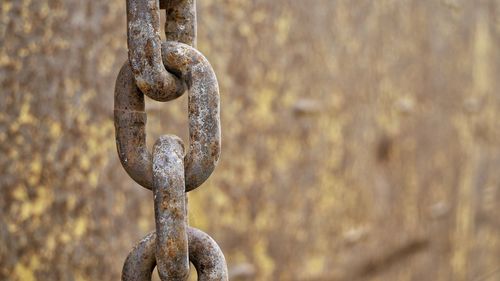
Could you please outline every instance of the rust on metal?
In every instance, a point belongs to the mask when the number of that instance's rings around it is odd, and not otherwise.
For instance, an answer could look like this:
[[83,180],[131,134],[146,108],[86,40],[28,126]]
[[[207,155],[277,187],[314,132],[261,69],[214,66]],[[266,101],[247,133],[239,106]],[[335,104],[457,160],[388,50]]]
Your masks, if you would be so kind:
[[182,78],[186,83],[188,87],[189,148],[185,158],[185,171],[186,191],[190,191],[196,188],[204,182],[211,174],[215,168],[220,157],[221,143],[220,116],[220,102],[219,89],[217,79],[212,67],[208,61],[199,51],[188,45],[175,42],[165,42],[162,46],[163,61],[165,65],[180,72]]
[[[114,111],[115,133],[118,153],[122,165],[131,178],[141,185],[153,191],[156,231],[146,236],[131,252],[125,262],[122,274],[122,281],[149,281],[156,265],[161,280],[186,281],[189,274],[189,260],[193,263],[198,273],[198,281],[228,281],[227,267],[224,256],[216,242],[202,231],[187,226],[187,192],[200,186],[211,174],[215,168],[219,159],[221,146],[219,89],[215,74],[208,60],[194,48],[196,44],[196,0],[127,0],[127,10],[129,61],[122,66],[116,82]],[[183,94],[186,87],[188,91],[189,141],[189,148],[186,154],[181,140],[177,136],[165,135],[159,138],[154,145],[152,155],[147,148],[145,128],[147,119],[145,108],[144,94],[158,101],[169,101]],[[158,33],[159,29],[158,2],[166,11],[166,36],[168,41],[162,44]]]
[[181,139],[176,136],[169,135],[167,136],[162,136],[156,141],[153,151],[153,184],[154,206],[157,238],[156,241],[156,259],[158,262],[158,271],[159,275],[162,280],[177,280],[181,281],[186,280],[189,274],[188,243],[187,238],[185,217],[186,211],[185,200],[184,165],[183,161],[184,153],[184,148]]
[[147,118],[145,111],[144,95],[136,86],[131,68],[127,61],[122,67],[118,75],[116,83],[114,101],[114,117],[116,141],[118,154],[122,165],[131,178],[141,185],[152,190],[152,156],[146,145],[146,136],[145,129]]
[[[199,281],[228,281],[228,273],[225,259],[223,254],[216,242],[210,236],[199,230],[188,226],[187,232],[189,249],[189,259],[193,264],[197,271]],[[129,254],[125,262],[122,273],[122,281],[151,281],[152,273],[156,265],[155,250],[156,232],[152,232],[142,239],[132,250]]]
[[225,258],[218,244],[208,235],[202,231],[195,228],[189,227],[188,229],[189,253],[189,258],[195,267],[197,271],[199,281],[224,281],[228,280],[228,272]]
[[167,101],[172,100],[180,96],[184,93],[185,89],[183,82],[173,74],[167,71],[162,63],[161,52],[161,40],[159,32],[160,28],[159,11],[159,6],[157,1],[153,0],[127,0],[127,30],[129,57],[129,62],[133,71],[135,80],[139,88],[144,94],[153,99],[159,101]]
[[[166,66],[179,72],[188,87],[189,95],[188,107],[189,123],[189,149],[184,159],[186,191],[193,190],[203,183],[211,174],[216,167],[220,154],[221,144],[220,121],[220,101],[218,83],[214,72],[209,62],[200,52],[186,44],[174,42],[166,42],[162,45],[163,61]],[[122,68],[117,79],[115,91],[115,119],[116,139],[120,160],[127,173],[137,182],[148,189],[152,189],[152,160],[151,155],[146,146],[146,135],[145,131],[146,117],[144,109],[144,97],[131,78],[133,76],[129,67],[125,64]]]
[[196,37],[197,33],[196,2],[195,0],[160,0],[160,9],[165,9],[166,11],[165,33],[167,41],[174,41],[179,42],[196,47]]

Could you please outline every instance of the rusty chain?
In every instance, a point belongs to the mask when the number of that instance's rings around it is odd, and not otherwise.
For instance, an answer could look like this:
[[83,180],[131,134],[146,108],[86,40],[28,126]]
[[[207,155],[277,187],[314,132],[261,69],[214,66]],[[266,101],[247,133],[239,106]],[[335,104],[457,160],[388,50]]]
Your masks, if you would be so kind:
[[[126,258],[122,274],[122,281],[142,281],[151,280],[152,272],[156,265],[161,280],[187,280],[189,273],[189,262],[193,263],[198,273],[198,280],[211,281],[223,281],[228,280],[227,268],[224,256],[216,242],[209,236],[203,232],[187,225],[186,192],[197,188],[211,175],[219,159],[221,145],[219,91],[216,76],[208,60],[196,48],[196,17],[195,0],[127,0],[127,15],[129,59],[122,67],[117,78],[115,90],[114,121],[118,154],[122,165],[131,178],[144,187],[153,190],[156,231],[149,234],[138,243]],[[144,95],[158,101],[169,101],[181,96],[187,88],[188,95],[189,137],[189,149],[185,154],[183,143],[177,136],[169,135],[162,136],[157,140],[151,153],[147,150],[145,129],[146,118]],[[165,30],[167,41],[162,43],[159,34],[159,8],[166,10],[166,19]]]

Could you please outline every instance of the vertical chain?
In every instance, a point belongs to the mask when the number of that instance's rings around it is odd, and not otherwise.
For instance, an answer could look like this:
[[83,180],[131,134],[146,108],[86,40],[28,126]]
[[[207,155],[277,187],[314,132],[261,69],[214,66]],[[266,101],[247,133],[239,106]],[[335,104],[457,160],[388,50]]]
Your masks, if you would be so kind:
[[[131,178],[141,185],[153,191],[156,231],[149,234],[130,252],[123,267],[122,281],[142,281],[151,280],[151,273],[156,265],[161,280],[187,280],[190,260],[198,271],[198,280],[211,281],[228,281],[227,267],[224,256],[216,242],[202,231],[188,226],[187,219],[187,192],[198,187],[210,176],[218,162],[220,151],[220,108],[218,83],[214,72],[207,59],[195,49],[196,43],[196,0],[127,0],[127,13],[129,61],[124,64],[118,76],[115,89],[115,107],[114,111],[116,138],[118,154],[122,165]],[[189,148],[186,154],[181,140],[176,136],[169,135],[161,136],[155,143],[152,154],[147,150],[145,127],[147,118],[144,105],[144,95],[158,101],[168,101],[181,96],[187,87],[188,93],[189,131]],[[167,42],[160,43],[158,7],[166,9],[166,19],[165,30]]]

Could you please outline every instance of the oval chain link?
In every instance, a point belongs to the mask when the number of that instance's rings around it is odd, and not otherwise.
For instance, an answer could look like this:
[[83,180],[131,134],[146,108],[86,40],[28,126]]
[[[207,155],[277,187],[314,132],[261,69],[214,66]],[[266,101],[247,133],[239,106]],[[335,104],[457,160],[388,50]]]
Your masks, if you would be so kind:
[[144,94],[153,99],[159,101],[167,101],[172,100],[184,94],[185,88],[182,82],[178,77],[167,71],[162,62],[161,52],[160,23],[158,0],[127,0],[127,25],[128,51],[129,62],[132,68],[137,86]]

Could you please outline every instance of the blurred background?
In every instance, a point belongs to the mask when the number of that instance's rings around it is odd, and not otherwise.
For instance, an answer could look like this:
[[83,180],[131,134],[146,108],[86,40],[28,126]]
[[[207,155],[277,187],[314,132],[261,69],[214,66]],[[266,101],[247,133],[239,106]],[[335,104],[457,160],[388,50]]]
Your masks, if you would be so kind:
[[[211,235],[224,250],[232,280],[468,280],[479,281],[500,280],[500,81],[500,0],[198,0],[198,47],[215,69],[220,83],[223,144],[220,164],[206,184],[189,194],[190,223]],[[124,172],[117,157],[112,116],[114,83],[120,67],[127,58],[125,1],[37,0],[2,0],[0,6],[0,280],[119,280],[124,259],[137,241],[154,228],[152,193],[136,184]],[[173,132],[187,141],[186,95],[170,104],[147,101],[149,145],[162,134]]]

